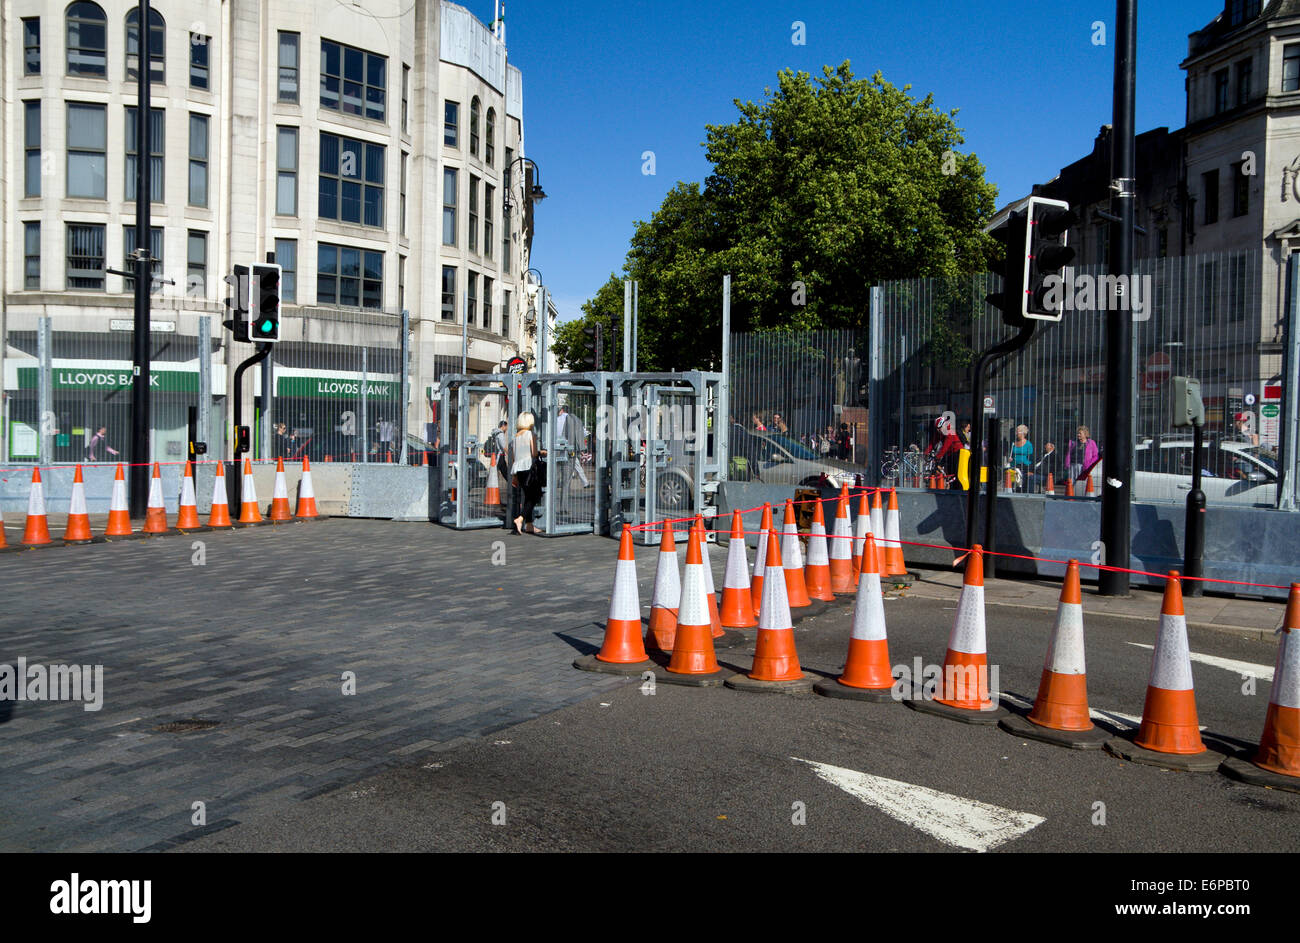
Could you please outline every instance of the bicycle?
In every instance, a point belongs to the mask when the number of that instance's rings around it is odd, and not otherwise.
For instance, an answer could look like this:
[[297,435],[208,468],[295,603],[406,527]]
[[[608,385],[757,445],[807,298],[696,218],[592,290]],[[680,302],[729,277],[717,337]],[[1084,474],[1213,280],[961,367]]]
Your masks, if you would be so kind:
[[[892,481],[898,478],[900,470],[904,472],[906,480],[923,474],[919,458],[920,450],[913,448],[900,455],[899,447],[893,447],[885,452],[885,457],[880,469],[882,479]],[[928,461],[926,466],[932,466],[934,462]]]

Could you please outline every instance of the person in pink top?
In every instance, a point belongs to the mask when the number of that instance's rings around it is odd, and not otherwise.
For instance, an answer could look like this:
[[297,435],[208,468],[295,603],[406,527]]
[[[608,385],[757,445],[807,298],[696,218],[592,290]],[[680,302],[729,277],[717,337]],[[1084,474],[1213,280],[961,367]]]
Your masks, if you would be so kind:
[[1090,429],[1085,425],[1080,425],[1076,432],[1076,440],[1071,441],[1067,449],[1066,464],[1070,471],[1071,477],[1077,480],[1083,478],[1095,465],[1100,457],[1098,444],[1090,437]]

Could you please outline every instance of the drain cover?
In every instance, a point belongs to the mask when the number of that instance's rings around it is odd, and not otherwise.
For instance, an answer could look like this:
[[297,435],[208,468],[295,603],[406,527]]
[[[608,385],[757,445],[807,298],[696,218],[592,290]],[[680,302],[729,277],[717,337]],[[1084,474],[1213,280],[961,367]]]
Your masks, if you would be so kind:
[[218,725],[218,721],[196,719],[192,718],[167,723],[156,726],[154,730],[159,732],[182,733],[209,729]]

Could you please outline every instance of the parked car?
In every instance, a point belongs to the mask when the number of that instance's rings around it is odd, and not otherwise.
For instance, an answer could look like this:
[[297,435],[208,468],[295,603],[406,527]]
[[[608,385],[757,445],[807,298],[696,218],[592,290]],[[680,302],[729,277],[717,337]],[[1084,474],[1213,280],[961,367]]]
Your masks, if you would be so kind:
[[[1253,445],[1249,441],[1231,438],[1207,439],[1203,445],[1202,477],[1201,486],[1208,503],[1269,506],[1275,505],[1278,478],[1276,454],[1266,447]],[[1134,447],[1132,495],[1137,500],[1184,501],[1192,486],[1193,458],[1193,440],[1191,436],[1178,435],[1146,440]],[[1099,482],[1104,482],[1104,460],[1093,470]]]

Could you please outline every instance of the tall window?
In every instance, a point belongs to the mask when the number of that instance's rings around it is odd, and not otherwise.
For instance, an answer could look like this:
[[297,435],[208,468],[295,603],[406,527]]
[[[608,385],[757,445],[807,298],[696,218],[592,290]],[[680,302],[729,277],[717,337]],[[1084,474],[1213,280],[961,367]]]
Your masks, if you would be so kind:
[[493,280],[484,274],[483,280],[482,317],[482,325],[485,330],[491,330],[492,326],[492,315],[491,304]]
[[[164,202],[165,132],[165,110],[150,108],[150,202]],[[125,199],[132,202],[136,197],[136,162],[138,155],[137,126],[137,107],[126,106],[126,156]]]
[[107,23],[104,11],[94,2],[75,2],[68,7],[66,13],[67,35],[67,74],[72,75],[83,75],[106,77],[106,45]]
[[1237,97],[1236,101],[1237,105],[1244,105],[1250,101],[1252,92],[1251,85],[1252,85],[1253,63],[1251,59],[1245,59],[1236,64]]
[[[458,147],[459,111],[459,103],[451,101],[444,101],[444,146]],[[1300,44],[1295,48],[1300,49]]]
[[22,28],[24,48],[24,74],[31,75],[40,74],[40,21],[39,17],[22,18]]
[[319,243],[318,250],[317,303],[357,307],[378,308],[382,306],[382,286],[383,252]]
[[1283,92],[1300,90],[1300,43],[1285,45],[1284,50],[1282,90]]
[[24,101],[24,150],[25,154],[24,173],[24,197],[41,197],[41,129],[40,125],[41,105],[40,100]]
[[407,232],[406,222],[407,208],[406,200],[408,156],[404,151],[400,157],[400,183],[399,206],[399,235],[406,236]]
[[276,196],[276,215],[285,216],[297,216],[298,155],[298,128],[279,126],[277,130],[277,173]]
[[384,146],[324,133],[321,137],[319,179],[319,217],[325,218],[377,227],[383,227],[384,185],[386,150]]
[[186,297],[203,298],[206,293],[207,271],[207,233],[190,229],[187,233],[187,260]]
[[511,313],[511,291],[504,291],[500,315],[500,331],[503,336],[508,336]]
[[190,58],[190,87],[205,90],[209,88],[209,49],[211,37],[191,32],[189,36]]
[[410,66],[402,65],[402,89],[401,112],[401,129],[403,133],[409,133],[409,92]]
[[[164,83],[165,79],[165,45],[166,25],[161,13],[151,7],[149,17],[148,43],[149,75],[150,82]],[[138,74],[139,52],[139,8],[131,8],[126,15],[126,80],[135,80]]]
[[502,249],[500,263],[502,272],[509,275],[511,271],[511,249],[510,218],[508,210],[503,209]]
[[382,121],[385,117],[386,73],[387,58],[327,40],[322,40],[320,103],[322,107]]
[[1097,258],[1100,264],[1104,265],[1108,264],[1109,259],[1110,237],[1110,227],[1108,223],[1101,223],[1096,226],[1097,242]]
[[503,169],[502,183],[507,196],[511,189],[511,175],[514,162],[514,152],[512,148],[507,147],[505,153],[505,165]]
[[299,99],[299,33],[280,31],[278,35],[278,100],[282,102],[297,103]]
[[1213,77],[1214,83],[1214,113],[1218,114],[1229,109],[1229,77],[1227,68],[1214,73]]
[[406,256],[399,256],[398,287],[398,311],[405,310],[405,286]]
[[1232,164],[1233,178],[1233,217],[1247,216],[1249,212],[1249,186],[1251,178],[1243,173],[1244,163],[1240,162]]
[[103,291],[105,287],[105,274],[103,270],[105,261],[105,224],[66,224],[66,289],[71,290],[88,290]]
[[1157,232],[1157,257],[1164,258],[1168,257],[1169,241],[1169,233],[1167,227],[1161,227]]
[[456,223],[457,219],[457,170],[450,168],[444,168],[444,186],[442,240],[444,245],[453,246],[457,245]]
[[[151,259],[150,270],[151,277],[150,294],[157,292],[162,287],[160,280],[163,275],[164,230],[160,227],[150,227],[149,234],[150,239],[149,254]],[[132,253],[136,246],[136,232],[134,224],[123,225],[124,271],[133,272],[135,265]],[[123,291],[134,292],[134,277],[124,277],[123,282]]]
[[495,153],[495,109],[489,108],[486,115],[485,134],[485,163],[489,166],[493,166]]
[[1203,182],[1203,203],[1204,209],[1203,224],[1209,225],[1217,222],[1219,211],[1219,171],[1216,169],[1202,174]]
[[478,252],[478,235],[479,213],[478,201],[479,187],[479,178],[470,174],[468,212],[468,249],[472,252]]
[[205,208],[208,204],[208,142],[209,116],[190,113],[189,120],[189,189],[188,204]]
[[69,103],[67,107],[67,197],[106,199],[106,104]]
[[478,278],[478,274],[472,271],[467,271],[468,291],[466,309],[466,321],[469,326],[473,326],[476,324],[478,300],[477,294]]
[[483,252],[485,257],[491,258],[493,254],[494,242],[494,227],[493,220],[495,192],[495,188],[485,183],[484,188],[484,227]]
[[297,251],[297,240],[291,239],[275,239],[275,260],[281,267],[281,298],[283,303],[297,303],[296,291]]
[[442,266],[441,319],[445,321],[455,321],[456,286],[456,268],[452,266]]
[[470,154],[477,157],[479,154],[479,141],[480,101],[478,97],[474,97],[471,102],[470,113]]
[[40,222],[26,222],[24,226],[24,247],[25,255],[24,288],[28,290],[40,290]]

